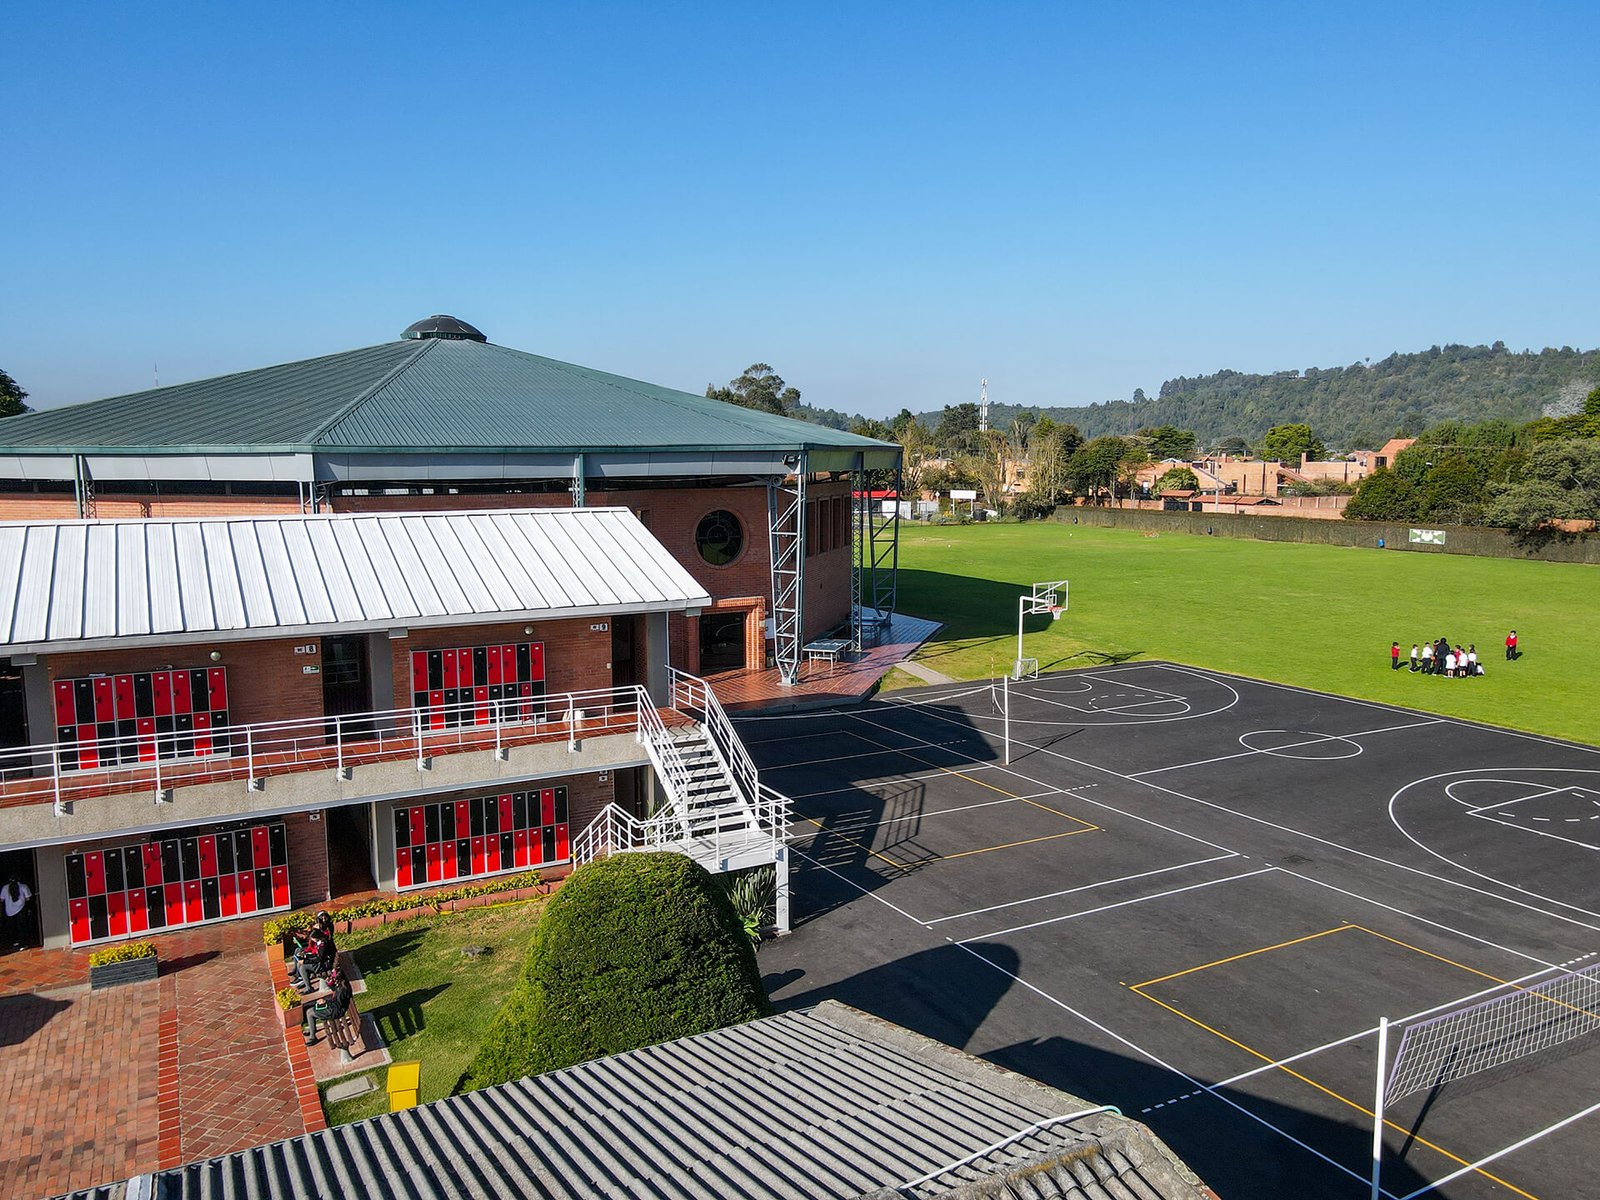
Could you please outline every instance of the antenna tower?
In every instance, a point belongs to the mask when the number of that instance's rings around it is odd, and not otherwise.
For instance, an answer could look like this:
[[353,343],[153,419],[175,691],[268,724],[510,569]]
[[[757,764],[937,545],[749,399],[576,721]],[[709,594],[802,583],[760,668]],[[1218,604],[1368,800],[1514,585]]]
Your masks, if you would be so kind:
[[986,432],[989,428],[989,403],[987,393],[987,378],[981,380],[979,410],[979,432]]

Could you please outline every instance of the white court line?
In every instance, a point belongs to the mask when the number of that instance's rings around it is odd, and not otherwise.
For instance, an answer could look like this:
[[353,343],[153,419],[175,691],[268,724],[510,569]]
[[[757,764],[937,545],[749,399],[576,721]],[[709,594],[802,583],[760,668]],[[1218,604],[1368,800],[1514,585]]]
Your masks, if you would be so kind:
[[1407,1194],[1402,1200],[1410,1200],[1436,1190],[1440,1187],[1470,1172],[1475,1172],[1509,1154],[1600,1110],[1600,1101],[1589,1107],[1530,1135],[1483,1158],[1462,1167]]
[[1130,704],[1100,708],[1093,708],[1082,711],[1098,713],[1125,713],[1137,708],[1176,703],[1188,703],[1185,698],[1161,698],[1157,699]]
[[1439,723],[1433,719],[1412,724],[1367,730],[1345,734],[1318,734],[1304,741],[1291,743],[1266,749],[1251,749],[1236,753],[1133,773],[1128,778],[1139,779],[1145,776],[1259,755],[1270,755],[1275,756],[1283,751],[1320,744],[1327,741],[1346,740],[1377,734],[1402,731]]
[[[1514,804],[1519,804],[1532,799],[1536,799],[1572,789],[1562,786],[1552,786],[1529,794],[1491,804],[1474,807],[1469,807],[1465,810],[1468,815],[1477,816],[1491,809]],[[1514,783],[1526,785],[1528,781],[1522,780],[1470,780],[1464,782]],[[1456,799],[1447,786],[1445,790],[1452,800]]]
[[[1408,873],[1526,910],[1591,931],[1600,932],[1600,927],[1520,900],[1442,876],[1285,825],[1267,819],[1261,816],[1180,792],[1150,781],[1133,777],[1106,767],[1073,757],[1046,747],[1032,746],[1034,752],[1061,759],[1066,762],[1144,787],[1256,824]],[[1596,917],[1600,915],[1573,905],[1540,897],[1548,903]],[[1408,834],[1396,823],[1397,828],[1423,851],[1436,858],[1441,857]],[[954,719],[931,711],[928,717],[959,725]],[[1515,891],[1524,890],[1487,876],[1479,876]],[[1421,780],[1405,786],[1411,787]],[[1460,864],[1449,863],[1456,868]]]
[[[777,771],[795,770],[801,768],[888,754],[904,753],[908,748],[887,748],[852,754],[829,756],[766,768]],[[961,752],[951,749],[953,742],[946,744],[924,742],[921,746],[957,754]],[[851,733],[852,738],[858,736]]]
[[[789,799],[795,800],[840,794],[853,791],[868,791],[872,788],[926,781],[946,777],[949,771],[939,770],[922,775],[885,777],[807,793],[789,793]],[[974,763],[961,769],[965,773],[974,773],[980,771],[991,771],[1001,769],[997,764]],[[778,770],[783,768],[773,767],[764,769]]]
[[[877,828],[885,825],[898,824],[914,820],[1000,805],[1012,804],[1021,801],[1035,800],[1065,794],[1059,789],[1024,796],[1009,796],[998,799],[944,809],[921,811],[903,816],[887,818],[866,824],[849,826],[852,830]],[[802,816],[797,819],[810,823],[810,818]],[[830,827],[833,831],[839,831],[839,827]],[[837,814],[822,814],[826,816]]]
[[[946,938],[946,942],[957,947],[1004,976],[1139,1056],[1172,1074],[1193,1088],[1202,1091],[1340,1172],[1362,1183],[1366,1183],[1366,1176],[1353,1170],[1224,1094],[1212,1085],[1207,1085],[1140,1045],[995,962],[972,947]],[[912,922],[928,927],[903,909],[801,851],[795,850],[795,855],[826,871],[865,897],[881,904]]]
[[964,942],[983,941],[1044,926],[1093,915],[1133,905],[1166,898],[1180,894],[1246,879],[1279,870],[1271,866],[1221,879],[1202,882],[1128,900],[995,931],[979,936],[960,939]]
[[1473,814],[1477,819],[1524,833],[1528,833],[1566,843],[1592,851],[1600,850],[1600,846],[1584,842],[1545,830],[1538,829],[1516,821],[1479,813]]
[[1229,853],[1113,879],[1104,880],[1076,887],[994,905],[934,919],[927,923],[931,925],[978,915],[1109,886],[1239,857],[1246,857],[1233,853]]

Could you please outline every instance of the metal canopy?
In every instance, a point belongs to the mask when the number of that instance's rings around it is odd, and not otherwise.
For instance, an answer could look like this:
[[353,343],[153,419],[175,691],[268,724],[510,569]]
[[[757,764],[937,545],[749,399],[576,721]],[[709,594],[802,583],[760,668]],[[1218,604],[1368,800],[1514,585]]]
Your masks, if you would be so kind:
[[87,649],[150,642],[196,641],[451,625],[483,620],[522,620],[699,609],[711,603],[707,593],[626,508],[588,508],[235,518],[0,522],[0,650],[7,653]]

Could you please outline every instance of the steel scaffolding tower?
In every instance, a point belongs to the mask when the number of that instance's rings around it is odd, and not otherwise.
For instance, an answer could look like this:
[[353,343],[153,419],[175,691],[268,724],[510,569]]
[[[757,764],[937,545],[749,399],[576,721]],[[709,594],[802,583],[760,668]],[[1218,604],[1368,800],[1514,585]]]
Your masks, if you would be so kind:
[[852,528],[852,588],[851,637],[853,646],[858,650],[872,641],[888,627],[896,606],[898,554],[898,534],[903,487],[901,470],[898,464],[892,474],[892,503],[886,506],[873,503],[870,474],[858,471],[852,474],[852,488],[854,496]]
[[807,466],[805,456],[800,455],[793,476],[769,480],[767,486],[773,605],[772,609],[774,654],[781,682],[790,686],[797,681],[804,638],[803,617]]

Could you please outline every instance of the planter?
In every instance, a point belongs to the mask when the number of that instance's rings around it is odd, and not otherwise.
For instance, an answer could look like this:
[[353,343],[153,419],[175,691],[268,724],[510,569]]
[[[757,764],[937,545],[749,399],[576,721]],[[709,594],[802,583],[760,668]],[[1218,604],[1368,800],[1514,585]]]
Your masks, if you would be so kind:
[[159,966],[157,957],[145,957],[90,967],[90,982],[92,991],[125,984],[156,980]]
[[282,1010],[285,1030],[293,1030],[303,1025],[303,1004],[297,1002]]

